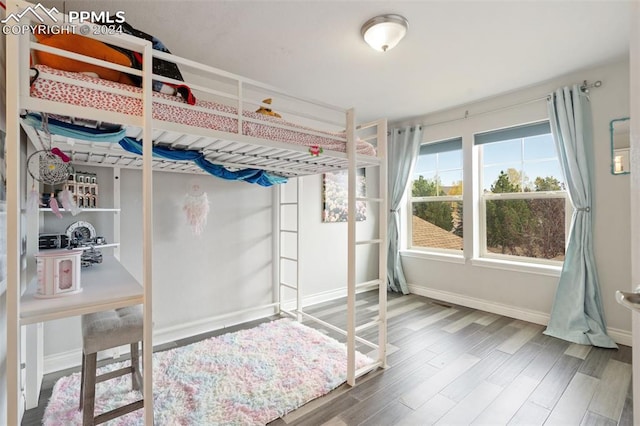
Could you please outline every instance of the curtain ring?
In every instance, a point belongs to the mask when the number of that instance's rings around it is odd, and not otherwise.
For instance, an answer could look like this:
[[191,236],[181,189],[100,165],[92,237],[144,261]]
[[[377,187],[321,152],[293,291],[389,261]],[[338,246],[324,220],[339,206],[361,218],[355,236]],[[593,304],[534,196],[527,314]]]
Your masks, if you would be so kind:
[[394,209],[390,210],[390,213],[398,213],[399,210],[398,209],[394,210],[392,210]]
[[591,209],[590,207],[584,207],[582,208],[578,208],[575,210],[579,211],[583,211],[588,213],[592,210]]

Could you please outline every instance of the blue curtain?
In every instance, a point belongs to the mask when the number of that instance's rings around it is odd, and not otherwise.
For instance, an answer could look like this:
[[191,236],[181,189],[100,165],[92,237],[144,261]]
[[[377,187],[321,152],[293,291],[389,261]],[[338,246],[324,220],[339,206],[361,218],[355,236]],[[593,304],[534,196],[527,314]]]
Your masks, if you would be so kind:
[[399,251],[400,221],[399,208],[419,151],[423,132],[421,126],[391,129],[388,144],[388,176],[389,206],[390,210],[388,228],[388,239],[389,243],[387,263],[387,277],[388,287],[395,292],[410,293],[407,284],[401,262]]
[[607,334],[593,249],[592,223],[593,211],[591,182],[593,166],[593,149],[591,119],[591,113],[586,95],[581,91],[578,85],[557,89],[548,99],[548,106],[551,128],[571,202],[574,207],[565,258],[548,326],[544,334],[581,344],[610,348],[618,347]]

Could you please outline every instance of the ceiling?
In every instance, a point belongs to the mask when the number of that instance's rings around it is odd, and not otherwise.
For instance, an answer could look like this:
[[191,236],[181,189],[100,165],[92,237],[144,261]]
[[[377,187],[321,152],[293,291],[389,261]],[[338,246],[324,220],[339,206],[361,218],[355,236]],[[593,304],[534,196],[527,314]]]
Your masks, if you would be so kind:
[[[289,92],[344,107],[354,107],[359,118],[366,121],[382,117],[394,121],[422,115],[511,91],[585,68],[621,59],[628,54],[630,31],[630,1],[482,1],[238,1],[171,1],[67,0],[64,5],[69,10],[125,10],[127,21],[136,28],[156,36],[175,54],[282,88]],[[365,44],[360,34],[360,26],[371,17],[387,13],[401,14],[410,21],[407,36],[396,48],[385,53],[375,51]],[[61,7],[62,1],[41,1],[43,5]]]

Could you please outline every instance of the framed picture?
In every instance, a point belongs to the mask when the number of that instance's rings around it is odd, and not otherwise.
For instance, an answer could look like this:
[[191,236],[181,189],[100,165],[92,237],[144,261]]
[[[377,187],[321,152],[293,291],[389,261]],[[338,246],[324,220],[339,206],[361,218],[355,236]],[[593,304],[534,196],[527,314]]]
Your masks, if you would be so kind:
[[[341,171],[323,174],[323,186],[322,190],[323,202],[323,209],[322,218],[323,222],[327,223],[346,222],[348,211],[347,207],[348,201],[348,171]],[[357,197],[364,197],[366,193],[366,185],[365,168],[357,169],[356,194]],[[362,221],[366,220],[366,202],[358,201],[356,204],[356,221]]]

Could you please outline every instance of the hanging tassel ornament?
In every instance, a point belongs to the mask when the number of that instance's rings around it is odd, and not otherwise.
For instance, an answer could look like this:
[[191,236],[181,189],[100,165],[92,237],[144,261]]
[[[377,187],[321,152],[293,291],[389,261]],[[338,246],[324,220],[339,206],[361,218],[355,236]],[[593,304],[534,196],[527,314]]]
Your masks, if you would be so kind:
[[73,200],[73,198],[69,190],[66,188],[60,193],[59,198],[61,203],[65,210],[70,212],[74,216],[75,216],[82,211],[76,204]]
[[198,183],[192,183],[189,190],[185,196],[184,200],[183,209],[186,215],[187,223],[191,226],[193,233],[197,236],[201,235],[203,232],[207,223],[207,218],[209,211],[209,203],[207,195],[204,191],[202,191]]
[[34,184],[31,189],[29,193],[27,198],[26,209],[28,213],[32,213],[37,212],[40,206],[40,195],[38,191],[36,189]]
[[63,217],[59,209],[59,206],[56,200],[55,194],[51,192],[50,197],[50,199],[49,204],[52,211],[60,220]]

